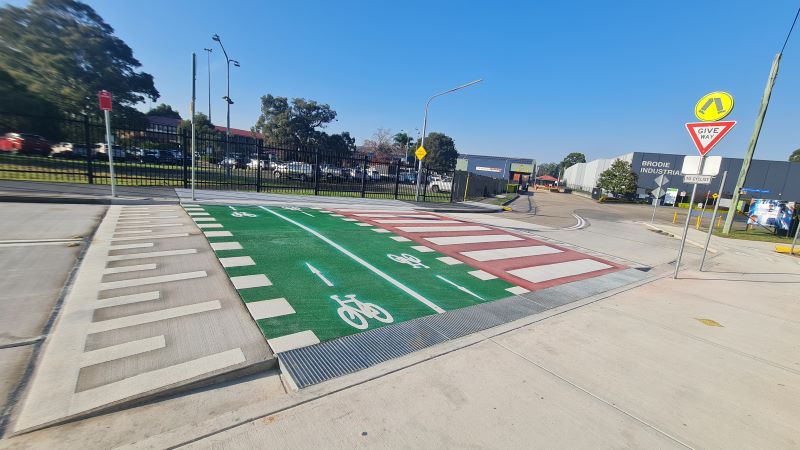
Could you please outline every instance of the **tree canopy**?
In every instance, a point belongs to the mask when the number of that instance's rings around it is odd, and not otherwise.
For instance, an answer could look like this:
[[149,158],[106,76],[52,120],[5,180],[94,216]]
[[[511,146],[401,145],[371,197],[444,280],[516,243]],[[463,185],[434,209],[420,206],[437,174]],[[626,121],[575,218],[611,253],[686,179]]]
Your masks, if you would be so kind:
[[422,162],[429,167],[436,169],[453,170],[455,167],[458,154],[455,144],[452,138],[442,133],[432,132],[425,139],[425,148],[428,154]]
[[800,162],[800,149],[796,149],[788,158],[789,162]]
[[542,163],[538,165],[537,172],[537,176],[548,175],[555,177],[559,177],[559,164],[552,162],[550,163]]
[[162,103],[151,109],[145,114],[148,116],[167,117],[177,119],[182,119],[182,118],[179,112],[173,109],[169,104]]
[[142,65],[133,55],[131,48],[115,35],[113,29],[90,6],[75,0],[32,0],[28,6],[22,8],[10,5],[0,8],[0,47],[0,65],[15,79],[32,93],[70,113],[98,113],[96,93],[103,89],[110,91],[114,96],[114,116],[119,117],[143,117],[132,106],[149,98],[154,101],[160,96],[154,85],[152,75],[137,70]]
[[586,158],[584,154],[579,152],[571,152],[563,159],[560,165],[563,169],[565,169],[575,164],[580,163],[586,163]]
[[294,98],[290,103],[287,97],[276,97],[268,94],[261,97],[261,114],[253,128],[254,131],[262,133],[268,141],[277,144],[300,146],[304,147],[317,144],[320,137],[317,128],[323,128],[335,119],[337,114],[329,105],[301,98]]
[[615,195],[625,195],[635,193],[637,188],[637,175],[631,169],[631,164],[623,160],[615,160],[609,168],[601,173],[598,179],[597,186]]

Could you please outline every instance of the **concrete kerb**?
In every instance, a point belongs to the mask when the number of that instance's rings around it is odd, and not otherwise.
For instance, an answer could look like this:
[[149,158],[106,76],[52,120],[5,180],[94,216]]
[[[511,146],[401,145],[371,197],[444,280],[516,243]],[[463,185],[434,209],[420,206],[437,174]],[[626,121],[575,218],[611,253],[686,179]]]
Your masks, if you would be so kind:
[[515,196],[508,200],[502,203],[501,202],[501,206],[507,206],[511,203],[517,200],[520,196],[519,194],[515,194]]
[[108,205],[176,205],[179,203],[177,199],[173,200],[159,200],[135,198],[89,197],[76,197],[64,196],[46,197],[33,195],[29,196],[13,195],[0,195],[0,202],[19,203],[36,203],[59,204],[85,204]]
[[[637,222],[652,230],[665,235],[672,238],[680,240],[682,238],[680,235],[676,235],[657,226],[656,225],[644,222]],[[704,244],[687,238],[686,241],[689,244],[702,249],[704,248]],[[708,251],[715,254],[718,253],[718,250],[713,248],[709,245]]]
[[[648,284],[671,274],[671,270],[664,270],[663,273],[653,274],[641,280],[570,303],[491,328],[425,348],[398,358],[390,360],[363,370],[308,387],[299,391],[293,391],[291,384],[286,386],[292,395],[279,402],[267,404],[254,404],[236,411],[228,412],[201,423],[188,424],[138,442],[129,448],[173,448],[194,443],[247,423],[284,412],[322,398],[342,392],[380,378],[477,344],[547,319],[596,302],[626,291]],[[198,436],[197,430],[211,430]],[[281,374],[282,381],[287,382]]]

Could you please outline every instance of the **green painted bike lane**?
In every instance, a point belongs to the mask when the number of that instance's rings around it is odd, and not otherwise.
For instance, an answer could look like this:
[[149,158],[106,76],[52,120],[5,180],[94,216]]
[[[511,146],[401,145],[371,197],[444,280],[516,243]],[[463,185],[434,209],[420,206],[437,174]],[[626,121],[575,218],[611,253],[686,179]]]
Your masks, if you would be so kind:
[[239,242],[243,249],[217,251],[218,257],[250,256],[257,265],[225,268],[230,277],[263,273],[273,282],[271,286],[239,290],[243,302],[254,302],[279,298],[285,298],[296,312],[256,321],[267,339],[310,330],[322,341],[428,315],[511,296],[505,289],[514,286],[500,279],[481,280],[468,273],[475,269],[466,264],[449,265],[436,259],[445,256],[436,252],[423,253],[411,248],[417,243],[392,240],[394,233],[378,233],[369,227],[313,209],[270,207],[230,207],[206,205],[204,209],[234,236],[209,238],[210,242]]

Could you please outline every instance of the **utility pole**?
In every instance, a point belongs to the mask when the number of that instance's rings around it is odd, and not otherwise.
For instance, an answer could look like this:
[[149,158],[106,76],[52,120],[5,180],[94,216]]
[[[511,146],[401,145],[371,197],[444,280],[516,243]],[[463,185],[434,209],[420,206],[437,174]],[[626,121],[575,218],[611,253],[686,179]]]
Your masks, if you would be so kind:
[[773,86],[778,73],[780,61],[782,54],[778,53],[774,58],[769,76],[762,99],[752,135],[750,140],[748,146],[737,181],[734,188],[730,206],[725,221],[723,229],[723,234],[729,234],[734,220],[740,196],[740,192],[744,185],[755,150],[762,126],[767,110]]
[[208,81],[208,119],[209,123],[213,123],[211,117],[211,80],[210,59],[210,55],[214,50],[210,48],[203,48],[207,53],[207,59]]

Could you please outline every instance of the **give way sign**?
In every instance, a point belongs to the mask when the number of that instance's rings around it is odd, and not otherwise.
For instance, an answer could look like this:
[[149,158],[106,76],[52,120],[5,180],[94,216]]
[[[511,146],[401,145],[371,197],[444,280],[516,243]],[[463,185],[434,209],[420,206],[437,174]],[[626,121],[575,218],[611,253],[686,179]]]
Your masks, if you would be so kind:
[[697,149],[701,156],[705,156],[735,125],[737,121],[720,121],[718,122],[708,122],[686,123],[686,127]]

